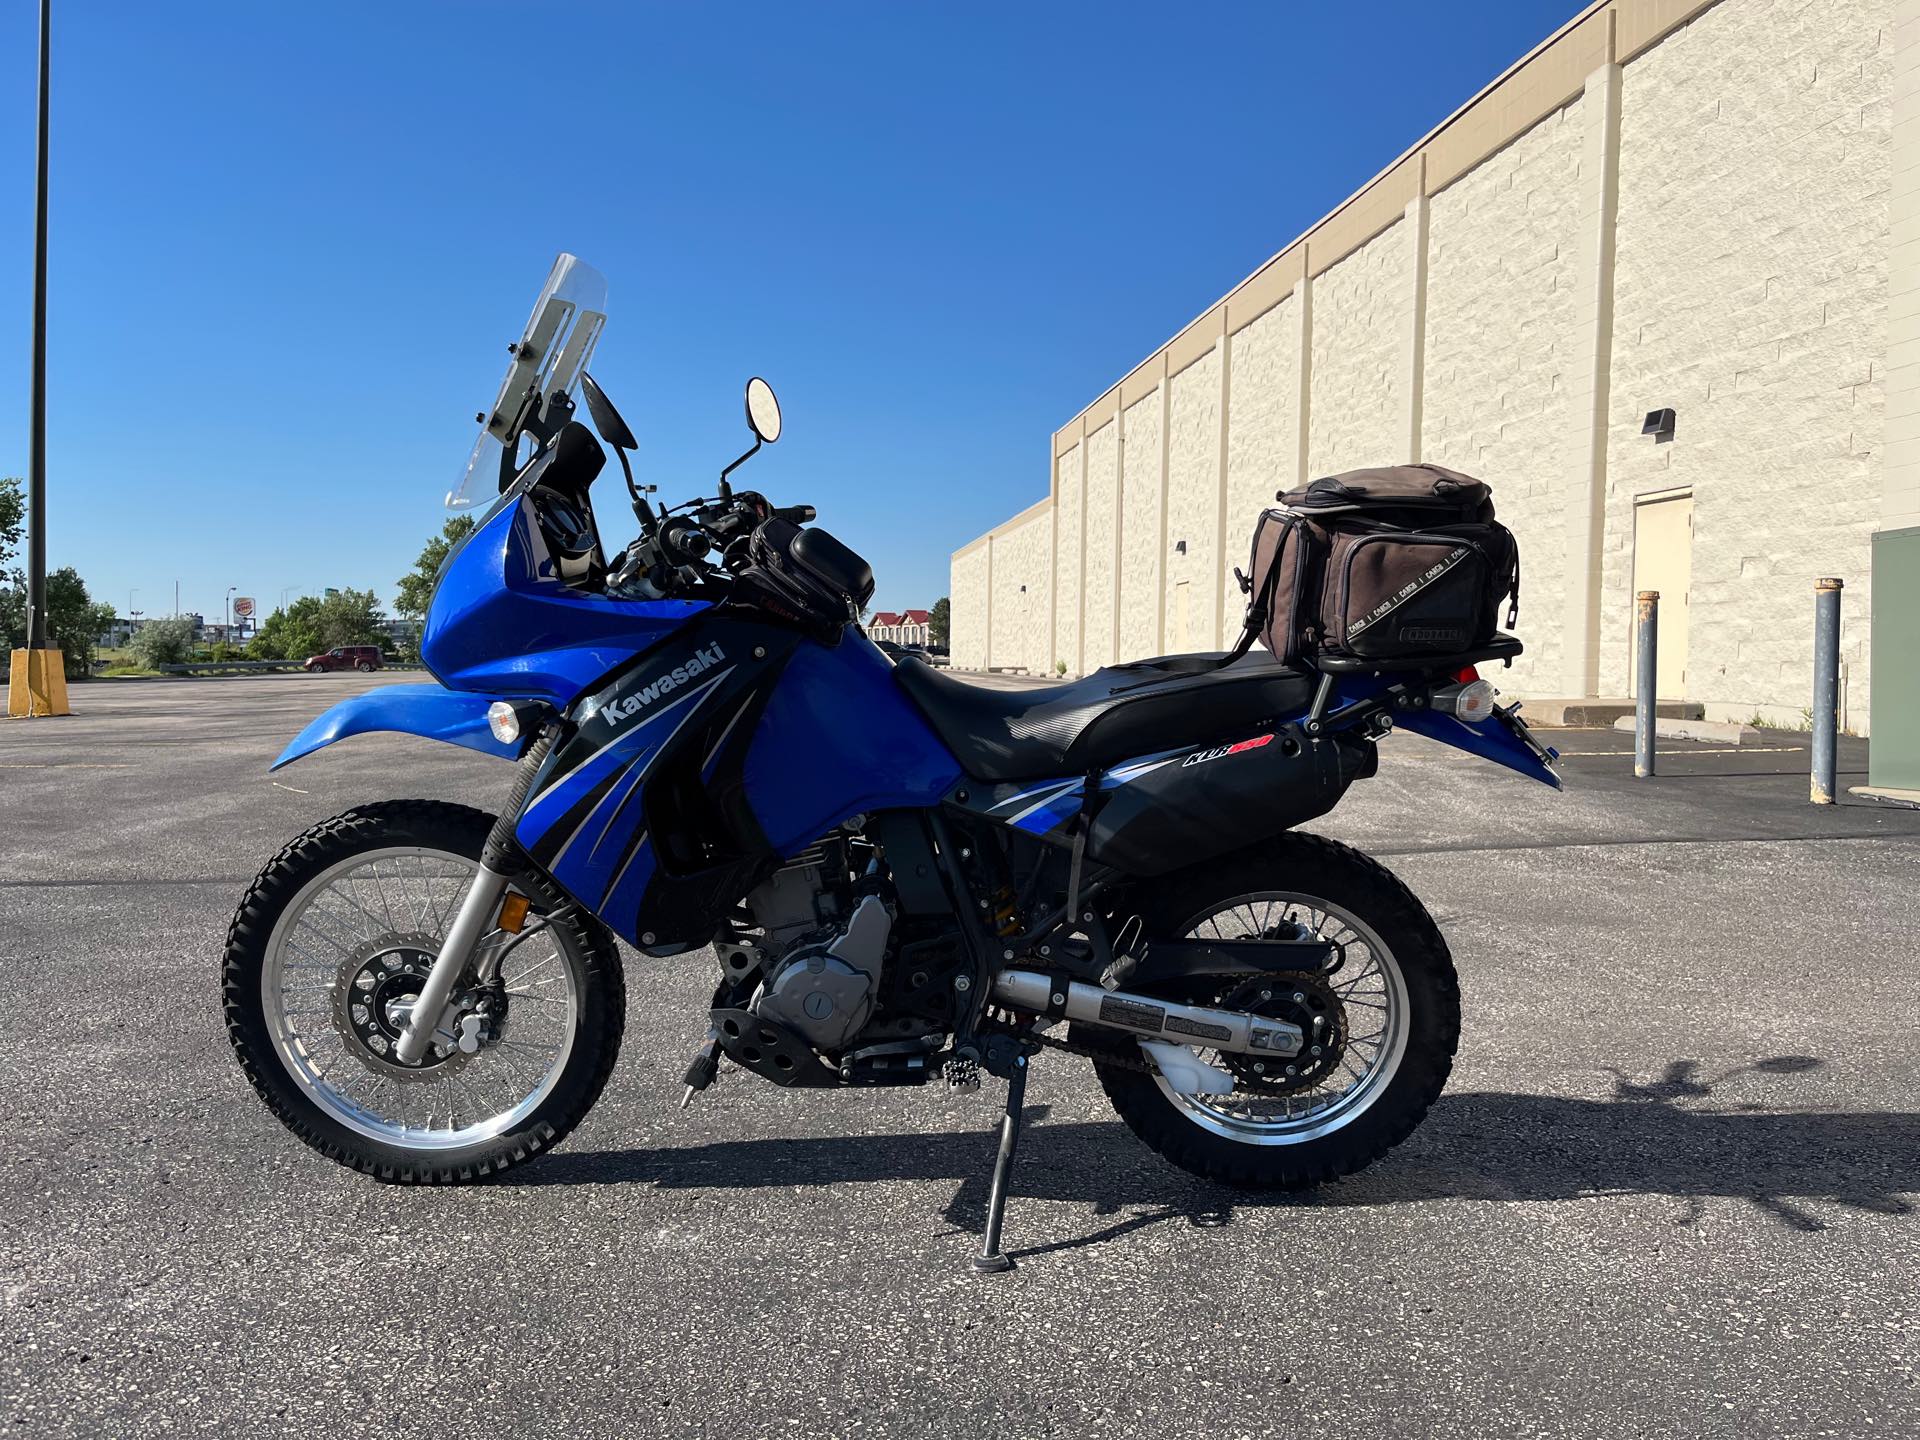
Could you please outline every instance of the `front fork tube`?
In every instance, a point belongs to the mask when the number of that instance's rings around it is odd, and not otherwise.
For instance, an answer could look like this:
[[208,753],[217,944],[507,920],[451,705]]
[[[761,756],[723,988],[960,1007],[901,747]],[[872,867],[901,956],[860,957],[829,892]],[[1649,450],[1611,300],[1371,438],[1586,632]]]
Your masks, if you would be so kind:
[[402,1065],[417,1065],[424,1057],[447,1006],[479,940],[490,931],[511,877],[489,868],[483,860],[461,904],[428,977],[413,1004],[406,1029],[395,1044],[395,1056]]
[[514,829],[535,780],[553,746],[555,729],[548,725],[536,737],[517,768],[513,789],[485,844],[478,870],[462,901],[443,944],[394,1047],[395,1058],[403,1065],[417,1065],[425,1056],[463,974],[467,972],[481,941],[493,932],[505,890],[527,864],[513,840]]

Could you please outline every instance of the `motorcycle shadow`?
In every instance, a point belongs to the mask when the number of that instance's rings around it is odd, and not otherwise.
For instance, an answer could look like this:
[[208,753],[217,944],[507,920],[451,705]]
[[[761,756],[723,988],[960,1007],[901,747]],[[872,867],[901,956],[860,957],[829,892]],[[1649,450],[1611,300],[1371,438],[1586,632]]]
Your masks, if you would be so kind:
[[[1095,1219],[1117,1218],[1085,1234],[1015,1253],[1031,1255],[1095,1245],[1153,1225],[1224,1226],[1246,1211],[1306,1206],[1379,1206],[1439,1200],[1542,1202],[1613,1196],[1669,1196],[1683,1202],[1673,1224],[1692,1225],[1714,1197],[1746,1201],[1789,1230],[1808,1234],[1829,1228],[1814,1205],[1894,1217],[1910,1215],[1920,1183],[1920,1113],[1807,1111],[1740,1103],[1695,1109],[1725,1078],[1746,1073],[1789,1074],[1819,1067],[1817,1059],[1764,1060],[1703,1082],[1693,1061],[1675,1061],[1660,1080],[1641,1085],[1617,1075],[1613,1098],[1598,1100],[1497,1092],[1444,1095],[1412,1138],[1362,1174],[1312,1190],[1264,1195],[1211,1184],[1168,1167],[1139,1147],[1118,1121],[1040,1124],[1047,1107],[1031,1106],[1011,1195],[1089,1206]],[[982,1230],[995,1135],[982,1131],[736,1140],[677,1149],[558,1153],[514,1178],[525,1185],[649,1183],[662,1188],[719,1190],[917,1181],[957,1181],[944,1215],[960,1231]]]

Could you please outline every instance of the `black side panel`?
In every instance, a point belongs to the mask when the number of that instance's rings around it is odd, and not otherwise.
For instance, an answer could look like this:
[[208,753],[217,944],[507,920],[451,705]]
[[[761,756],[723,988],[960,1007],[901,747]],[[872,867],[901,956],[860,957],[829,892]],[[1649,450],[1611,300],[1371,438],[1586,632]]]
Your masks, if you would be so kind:
[[1157,875],[1233,851],[1331,811],[1354,779],[1371,772],[1377,759],[1371,742],[1344,735],[1308,740],[1296,725],[1193,753],[1142,774],[1110,792],[1093,825],[1087,852],[1091,859],[1135,876]]
[[924,814],[913,811],[887,811],[875,813],[866,830],[881,846],[894,881],[895,891],[905,912],[914,914],[944,916],[951,914],[952,904],[942,880],[942,870],[928,834]]

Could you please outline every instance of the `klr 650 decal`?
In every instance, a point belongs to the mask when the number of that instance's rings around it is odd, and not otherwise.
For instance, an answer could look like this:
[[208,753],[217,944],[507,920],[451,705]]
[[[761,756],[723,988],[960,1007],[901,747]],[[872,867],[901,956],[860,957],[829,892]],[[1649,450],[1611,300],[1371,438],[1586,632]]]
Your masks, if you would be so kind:
[[1227,756],[1259,749],[1271,743],[1276,737],[1269,733],[1238,742],[1189,755],[1182,762],[1182,767],[1192,766]]

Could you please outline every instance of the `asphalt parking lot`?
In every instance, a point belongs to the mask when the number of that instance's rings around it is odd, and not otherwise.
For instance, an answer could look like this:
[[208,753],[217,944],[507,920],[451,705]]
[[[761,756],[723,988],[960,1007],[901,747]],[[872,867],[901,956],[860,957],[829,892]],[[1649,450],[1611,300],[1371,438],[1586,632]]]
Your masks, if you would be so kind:
[[363,800],[413,794],[496,805],[510,771],[470,752],[400,737],[359,738],[269,777],[268,760],[321,707],[383,677],[292,677],[76,686],[74,718],[0,724],[0,1297],[0,1413],[23,1435],[520,1433],[591,1436],[1497,1435],[1584,1436],[1920,1435],[1920,1001],[1915,983],[1920,813],[1855,803],[1810,809],[1799,739],[1740,748],[1665,744],[1660,780],[1634,782],[1626,735],[1565,730],[1566,794],[1402,735],[1323,829],[1386,858],[1441,919],[1464,979],[1466,1030],[1450,1089],[1415,1137],[1367,1173],[1311,1194],[1263,1202],[1168,1169],[1119,1126],[1081,1060],[1041,1058],[1007,1228],[1017,1272],[972,1276],[999,1088],[793,1095],[733,1072],[683,1114],[678,1080],[704,1029],[708,959],[630,963],[627,1048],[603,1102],[562,1150],[494,1185],[449,1191],[386,1188],[323,1161],[279,1128],[233,1065],[219,1017],[216,957],[241,888],[270,853],[305,826]]

